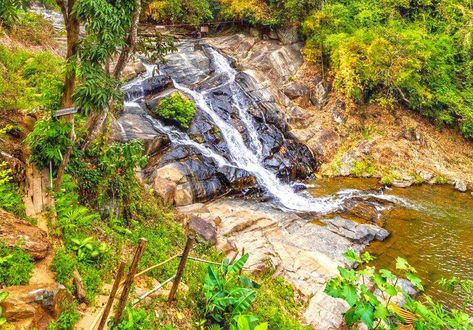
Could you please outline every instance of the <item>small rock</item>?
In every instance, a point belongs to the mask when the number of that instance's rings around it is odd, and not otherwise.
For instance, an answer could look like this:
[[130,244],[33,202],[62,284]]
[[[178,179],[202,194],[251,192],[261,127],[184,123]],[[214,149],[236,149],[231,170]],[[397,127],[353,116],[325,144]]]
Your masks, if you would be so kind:
[[19,245],[36,260],[44,259],[48,255],[51,245],[48,240],[48,237],[46,232],[31,224],[25,221],[20,220],[12,214],[0,209],[0,241],[10,247],[14,247]]
[[216,229],[213,225],[199,217],[195,216],[193,216],[188,224],[188,229],[198,235],[206,241],[212,244],[213,245],[215,245],[217,241],[217,233]]
[[430,181],[434,178],[434,174],[432,172],[421,170],[416,171],[417,175],[421,177],[425,182],[429,182]]
[[457,182],[456,180],[454,187],[455,185],[455,189],[461,192],[465,192],[467,191],[467,187],[465,182],[460,180],[458,180]]
[[346,122],[345,113],[344,115],[345,109],[345,103],[342,101],[337,99],[332,105],[329,109],[329,110],[332,114],[332,116],[334,120],[337,124],[343,124]]
[[338,216],[333,219],[322,220],[323,223],[327,224],[327,228],[332,231],[343,236],[356,243],[367,244],[373,240],[383,241],[385,239],[389,236],[389,232],[384,229],[374,225],[364,224],[358,224],[352,221],[343,218]]
[[310,96],[311,103],[315,106],[317,106],[321,107],[325,105],[327,101],[327,90],[324,85],[322,81],[316,84],[315,88],[311,91]]
[[283,89],[284,94],[287,96],[292,100],[293,100],[300,97],[308,97],[309,93],[309,89],[303,84],[295,82],[293,82],[289,84]]
[[171,181],[160,177],[156,177],[153,183],[153,188],[156,193],[162,198],[165,203],[169,204],[173,204],[176,194],[176,190],[177,186],[176,183],[175,183]]
[[201,203],[195,203],[190,205],[179,207],[178,206],[177,211],[188,214],[191,213],[191,214],[200,213],[208,213],[209,211],[205,204]]
[[412,186],[414,182],[413,181],[395,180],[392,182],[392,186],[395,187],[402,188],[406,188]]
[[297,27],[285,27],[278,29],[276,32],[279,39],[282,44],[287,45],[293,44],[298,42],[299,40],[299,32]]
[[32,328],[46,329],[50,320],[57,318],[61,313],[73,300],[71,295],[63,285],[54,283],[52,284],[39,284],[23,286],[16,286],[8,287],[2,290],[9,293],[9,295],[4,303],[2,303],[3,311],[2,316],[6,318],[9,323],[16,329],[23,328],[27,323]]
[[186,206],[192,204],[194,200],[193,195],[192,189],[191,189],[190,185],[186,184],[182,185],[179,185],[176,190],[174,200],[176,206]]

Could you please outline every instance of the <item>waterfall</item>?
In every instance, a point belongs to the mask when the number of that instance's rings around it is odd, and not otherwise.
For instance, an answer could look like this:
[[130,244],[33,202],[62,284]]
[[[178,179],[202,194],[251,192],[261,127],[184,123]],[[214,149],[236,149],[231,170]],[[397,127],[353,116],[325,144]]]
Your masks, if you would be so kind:
[[[229,167],[235,167],[246,171],[255,177],[260,188],[274,199],[274,203],[282,209],[300,212],[313,212],[325,214],[336,211],[342,207],[345,201],[356,196],[368,196],[373,195],[353,190],[341,191],[335,195],[324,197],[313,197],[304,192],[296,192],[291,185],[281,181],[274,172],[264,166],[263,144],[255,125],[254,119],[249,110],[255,100],[248,96],[236,80],[238,72],[232,68],[228,59],[212,48],[208,47],[207,50],[210,55],[217,76],[224,79],[218,86],[206,89],[189,87],[174,80],[174,87],[193,99],[197,108],[209,116],[213,123],[220,131],[226,143],[229,152],[222,156],[211,146],[204,143],[198,143],[189,137],[186,133],[171,127],[163,125],[160,121],[146,114],[145,118],[153,127],[156,131],[166,134],[174,145],[185,145],[198,151],[202,156],[212,160],[218,168]],[[232,124],[231,120],[224,120],[212,107],[212,92],[224,86],[231,92],[231,106],[236,109],[244,131],[248,135],[247,143],[241,132]],[[126,97],[125,108],[132,110],[138,108],[144,109],[140,103],[145,96],[142,86],[144,80],[153,77],[156,66],[145,64],[146,72],[123,87]],[[126,132],[122,129],[122,134],[126,137]],[[384,198],[389,200],[389,196]]]

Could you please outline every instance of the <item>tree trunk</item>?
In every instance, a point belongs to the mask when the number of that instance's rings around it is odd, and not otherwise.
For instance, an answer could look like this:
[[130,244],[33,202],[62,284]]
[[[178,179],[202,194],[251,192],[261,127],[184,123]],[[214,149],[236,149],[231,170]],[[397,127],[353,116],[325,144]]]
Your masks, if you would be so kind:
[[[67,6],[64,1],[58,0],[56,1],[61,9],[65,22],[67,37],[67,49],[66,60],[68,67],[66,70],[66,74],[62,99],[61,104],[63,108],[73,107],[73,102],[72,97],[74,92],[76,77],[76,70],[74,65],[71,66],[76,59],[77,49],[79,41],[80,29],[80,24],[78,19],[73,12],[73,7],[76,0],[71,0],[67,1]],[[71,154],[73,145],[76,137],[74,127],[74,115],[68,115],[62,119],[73,125],[69,137],[69,145],[67,148],[61,164],[58,170],[55,186],[55,192],[59,189],[61,185],[65,168],[67,167]]]
[[124,68],[128,61],[130,54],[134,51],[136,44],[137,38],[137,34],[139,19],[141,11],[141,0],[135,0],[136,9],[133,13],[132,18],[132,24],[126,40],[126,45],[121,52],[113,73],[114,78],[118,79],[120,76]]

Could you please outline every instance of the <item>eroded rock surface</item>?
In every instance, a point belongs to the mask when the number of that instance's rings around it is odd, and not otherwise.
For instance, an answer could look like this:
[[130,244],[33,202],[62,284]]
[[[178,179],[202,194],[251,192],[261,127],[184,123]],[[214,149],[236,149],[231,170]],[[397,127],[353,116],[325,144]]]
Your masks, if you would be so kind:
[[0,209],[0,241],[10,247],[20,246],[36,260],[43,259],[48,255],[51,245],[49,242],[48,237],[46,232],[31,224],[25,221],[20,220],[12,214]]

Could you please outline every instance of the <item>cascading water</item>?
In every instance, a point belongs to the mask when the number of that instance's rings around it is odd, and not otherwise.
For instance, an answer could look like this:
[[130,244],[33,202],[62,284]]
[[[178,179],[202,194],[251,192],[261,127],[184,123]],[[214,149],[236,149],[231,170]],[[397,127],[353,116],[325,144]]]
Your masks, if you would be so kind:
[[[223,156],[204,143],[198,143],[193,140],[185,133],[164,125],[158,120],[146,114],[146,118],[157,131],[167,134],[173,144],[178,145],[184,145],[194,148],[203,156],[213,160],[218,167],[235,167],[246,171],[255,177],[261,189],[273,197],[277,205],[284,209],[301,212],[329,213],[335,211],[341,207],[347,199],[364,194],[359,191],[343,191],[333,196],[316,198],[302,193],[298,193],[288,184],[282,182],[275,173],[265,167],[263,163],[263,147],[252,116],[249,111],[252,100],[246,95],[244,90],[236,81],[237,71],[231,67],[230,63],[222,54],[209,47],[207,49],[212,61],[215,71],[215,75],[222,79],[217,87],[200,90],[190,88],[173,80],[174,87],[192,98],[198,108],[210,117],[213,123],[220,131],[226,143],[229,153]],[[231,106],[237,110],[238,116],[248,137],[246,144],[241,132],[232,125],[231,121],[225,120],[213,109],[211,97],[214,91],[225,86],[231,92]],[[155,70],[154,66],[146,65],[146,72],[139,78],[129,83],[123,88],[128,97],[124,107],[132,108],[141,106],[139,102],[145,96],[136,89],[146,79],[152,77]]]

